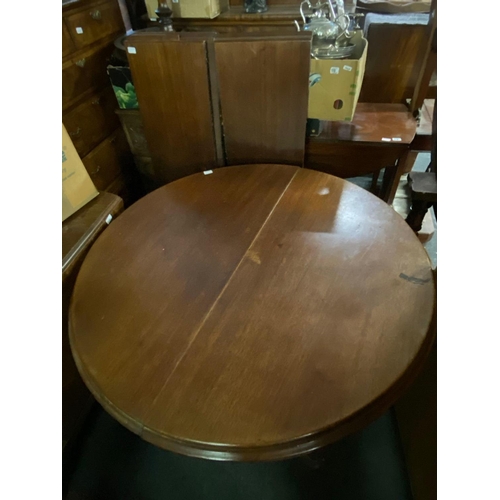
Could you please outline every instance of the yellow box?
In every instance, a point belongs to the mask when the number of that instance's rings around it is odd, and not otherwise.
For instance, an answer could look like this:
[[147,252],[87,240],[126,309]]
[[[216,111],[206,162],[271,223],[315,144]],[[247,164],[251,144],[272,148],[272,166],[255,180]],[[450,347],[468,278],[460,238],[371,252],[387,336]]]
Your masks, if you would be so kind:
[[[167,0],[167,4],[173,12],[173,18],[206,18],[211,19],[216,17],[221,13],[229,9],[229,0]],[[148,16],[152,19],[158,18],[155,12],[158,7],[158,0],[145,0],[148,13]]]
[[328,121],[351,121],[354,115],[361,89],[365,70],[368,42],[362,36],[361,30],[354,34],[352,41],[356,46],[352,59],[323,59],[319,60],[311,59],[310,67],[308,117]]
[[76,150],[63,124],[62,129],[62,222],[94,198],[99,194],[95,187]]

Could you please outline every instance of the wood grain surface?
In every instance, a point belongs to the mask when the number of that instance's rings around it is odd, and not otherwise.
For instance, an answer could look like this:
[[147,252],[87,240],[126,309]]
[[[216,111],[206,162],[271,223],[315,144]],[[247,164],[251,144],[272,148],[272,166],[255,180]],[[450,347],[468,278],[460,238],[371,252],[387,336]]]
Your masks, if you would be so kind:
[[193,33],[182,34],[152,33],[136,33],[125,41],[125,45],[136,52],[128,56],[149,149],[152,157],[156,177],[164,182],[169,182],[184,176],[217,166],[207,65],[206,34],[201,37]]
[[309,32],[291,35],[260,34],[220,35],[215,39],[215,50],[218,80],[220,88],[220,100],[226,158],[227,165],[235,165],[255,162],[303,165],[304,156],[309,88],[308,84],[311,36]]
[[358,143],[379,143],[385,146],[393,145],[410,144],[415,136],[417,128],[417,120],[413,117],[404,104],[373,103],[361,103],[357,105],[355,114],[351,122],[336,121],[330,122],[323,120],[320,135],[308,138],[314,142],[325,141],[329,142],[338,141],[350,141]]
[[421,243],[402,218],[381,200],[353,184],[326,174],[284,165],[251,165],[216,169],[211,175],[195,174],[162,187],[137,202],[122,214],[94,244],[82,267],[75,286],[70,314],[70,336],[74,358],[85,382],[102,406],[125,426],[148,441],[166,449],[200,457],[223,460],[272,460],[304,454],[361,428],[391,406],[417,374],[434,340],[429,328],[434,318],[435,289],[430,261]]
[[363,83],[359,99],[360,102],[382,103],[401,103],[412,97],[424,59],[428,39],[427,26],[419,24],[390,24],[385,20],[379,23],[375,22],[370,24],[366,36],[368,43],[368,53]]
[[101,233],[108,228],[107,218],[110,214],[115,219],[123,210],[123,200],[117,196],[109,193],[103,192],[62,223],[62,368],[62,428],[63,448],[66,454],[67,448],[64,443],[76,443],[75,439],[88,411],[94,400],[81,378],[76,367],[71,352],[68,333],[68,320],[70,301],[76,277],[86,254]]

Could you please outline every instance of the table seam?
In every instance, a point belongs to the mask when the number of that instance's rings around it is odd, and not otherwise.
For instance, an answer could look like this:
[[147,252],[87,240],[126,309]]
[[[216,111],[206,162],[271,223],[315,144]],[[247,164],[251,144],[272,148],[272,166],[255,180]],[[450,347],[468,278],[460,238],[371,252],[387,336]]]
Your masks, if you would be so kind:
[[206,322],[235,275],[243,262],[248,252],[257,240],[286,192],[300,169],[296,167],[297,168],[293,175],[278,198],[262,225],[255,236],[250,243],[248,247],[244,252],[240,260],[233,271],[222,289],[215,299],[209,310],[205,315],[190,341],[173,368],[151,404],[151,408],[153,407],[179,366],[186,355]]

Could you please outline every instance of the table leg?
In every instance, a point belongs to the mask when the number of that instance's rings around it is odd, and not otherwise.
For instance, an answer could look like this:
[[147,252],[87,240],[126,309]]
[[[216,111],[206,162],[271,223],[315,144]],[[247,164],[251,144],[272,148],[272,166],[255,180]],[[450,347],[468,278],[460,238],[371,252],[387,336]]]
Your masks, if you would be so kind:
[[386,167],[383,180],[382,190],[380,198],[390,205],[392,205],[402,175],[403,175],[410,150],[408,148],[398,160],[396,166]]
[[415,233],[418,233],[422,227],[423,220],[428,210],[432,205],[432,203],[427,201],[419,200],[412,200],[412,203],[410,211],[406,219],[407,224],[408,223]]

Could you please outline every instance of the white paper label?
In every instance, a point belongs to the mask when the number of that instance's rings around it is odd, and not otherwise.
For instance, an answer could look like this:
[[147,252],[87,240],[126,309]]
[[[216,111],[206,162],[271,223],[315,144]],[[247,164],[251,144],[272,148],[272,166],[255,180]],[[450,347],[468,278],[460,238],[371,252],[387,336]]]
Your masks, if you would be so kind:
[[136,54],[136,48],[134,47],[127,47],[127,49],[128,53],[132,54]]
[[109,213],[105,221],[107,225],[108,224],[109,225],[113,218],[114,217],[110,214]]
[[207,170],[203,172],[205,174],[203,175],[208,175],[213,173],[213,170]]
[[83,33],[83,29],[80,27],[76,27],[76,32],[77,34],[81,34]]
[[330,74],[339,74],[340,70],[340,68],[335,66],[332,66],[330,69]]
[[397,137],[393,137],[392,140],[393,141],[399,142],[402,141],[402,138]]
[[391,138],[384,138],[384,136],[381,140],[385,142],[391,142]]
[[346,71],[352,71],[352,67],[347,65],[344,65],[343,68]]
[[150,18],[150,21],[156,21],[159,19],[157,18],[152,18],[154,17]]

